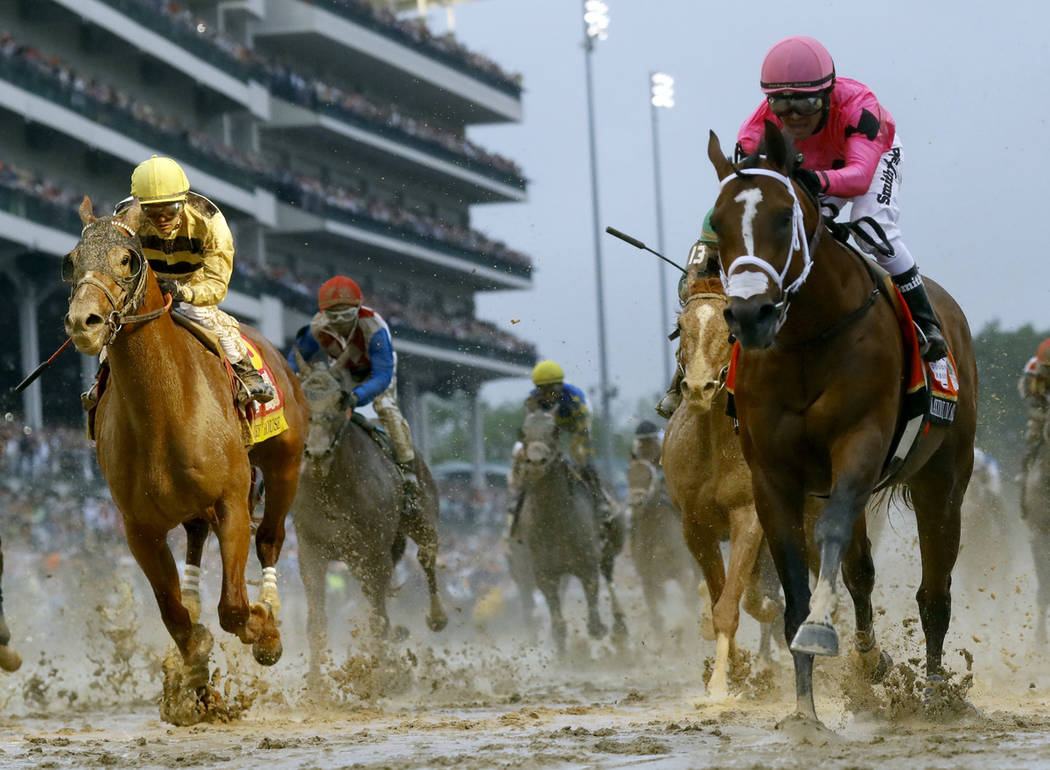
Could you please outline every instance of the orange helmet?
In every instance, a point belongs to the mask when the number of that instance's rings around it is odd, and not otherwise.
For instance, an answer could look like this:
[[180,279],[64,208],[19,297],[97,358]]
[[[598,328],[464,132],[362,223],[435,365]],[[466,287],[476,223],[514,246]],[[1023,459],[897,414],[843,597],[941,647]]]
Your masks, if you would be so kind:
[[1040,344],[1037,350],[1036,357],[1039,364],[1047,366],[1050,366],[1050,337]]
[[346,305],[361,306],[363,299],[362,292],[358,284],[350,278],[339,275],[328,280],[319,288],[318,301],[320,310],[324,310],[337,305]]

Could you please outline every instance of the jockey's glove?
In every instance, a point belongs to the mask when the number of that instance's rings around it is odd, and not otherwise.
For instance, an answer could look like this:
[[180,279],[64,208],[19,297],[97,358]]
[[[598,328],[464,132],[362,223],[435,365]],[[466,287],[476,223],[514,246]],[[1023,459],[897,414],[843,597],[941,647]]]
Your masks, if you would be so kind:
[[192,303],[195,295],[192,288],[177,281],[165,280],[159,280],[158,282],[162,292],[171,295],[173,302],[181,302]]
[[795,170],[793,175],[795,179],[808,189],[815,198],[824,193],[823,184],[821,178],[817,173],[809,169],[799,168]]

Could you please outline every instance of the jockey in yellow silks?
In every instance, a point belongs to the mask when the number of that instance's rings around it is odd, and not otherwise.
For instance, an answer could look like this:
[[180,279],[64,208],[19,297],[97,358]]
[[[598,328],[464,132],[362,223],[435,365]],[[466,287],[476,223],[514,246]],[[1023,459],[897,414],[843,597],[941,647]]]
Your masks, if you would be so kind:
[[154,156],[136,167],[131,178],[131,196],[117,205],[116,213],[120,213],[137,198],[144,214],[138,229],[142,249],[164,292],[171,295],[178,311],[216,334],[227,358],[253,400],[264,403],[275,398],[275,390],[254,368],[246,345],[240,334],[238,321],[217,307],[226,296],[233,268],[234,248],[231,231],[223,215],[214,203],[189,189],[189,182],[182,168],[171,158]]

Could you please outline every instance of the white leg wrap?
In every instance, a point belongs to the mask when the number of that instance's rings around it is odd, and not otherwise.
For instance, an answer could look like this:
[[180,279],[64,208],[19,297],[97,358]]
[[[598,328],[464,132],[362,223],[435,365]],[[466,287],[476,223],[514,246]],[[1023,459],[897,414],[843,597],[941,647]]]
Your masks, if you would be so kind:
[[260,603],[269,604],[274,615],[276,617],[280,608],[280,602],[277,584],[277,572],[275,567],[268,567],[263,569],[263,577],[262,586],[260,590],[259,599]]
[[182,588],[183,592],[199,592],[200,575],[201,571],[200,567],[194,565],[186,564],[184,568],[182,583]]
[[276,590],[277,586],[277,572],[275,567],[268,567],[263,569],[263,587],[266,588],[268,587]]

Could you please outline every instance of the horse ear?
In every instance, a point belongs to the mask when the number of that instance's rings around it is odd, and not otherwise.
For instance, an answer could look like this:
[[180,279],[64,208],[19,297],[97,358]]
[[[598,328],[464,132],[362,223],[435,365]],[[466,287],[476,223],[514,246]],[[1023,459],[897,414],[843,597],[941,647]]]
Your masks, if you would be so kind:
[[78,209],[78,213],[82,223],[85,227],[97,220],[93,212],[93,206],[89,197],[85,195]]
[[708,147],[708,156],[716,171],[717,176],[720,181],[730,175],[733,171],[732,165],[721,149],[719,140],[714,131],[710,131]]
[[785,172],[789,171],[788,164],[788,149],[783,133],[772,121],[766,120],[764,130],[764,143],[768,161],[776,168]]
[[131,204],[121,212],[119,219],[130,228],[132,232],[137,232],[143,215],[142,207],[138,199],[134,198]]
[[302,379],[310,373],[312,367],[305,359],[302,355],[298,346],[299,345],[293,345],[293,356],[297,366],[300,379]]

